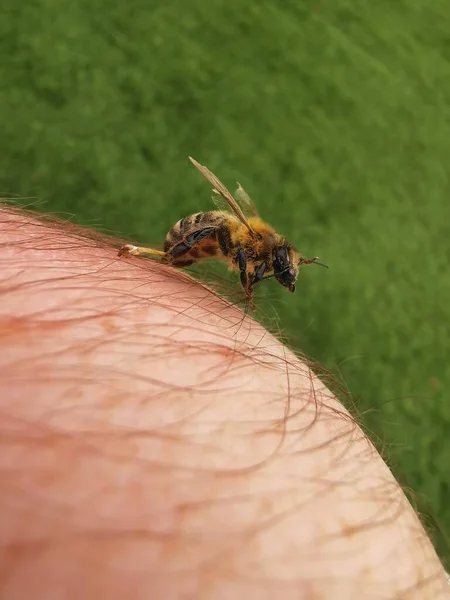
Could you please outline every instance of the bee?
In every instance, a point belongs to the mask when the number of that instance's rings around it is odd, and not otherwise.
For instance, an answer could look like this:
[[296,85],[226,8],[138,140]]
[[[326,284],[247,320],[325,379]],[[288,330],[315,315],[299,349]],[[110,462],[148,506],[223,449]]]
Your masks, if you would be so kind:
[[196,213],[181,219],[168,231],[164,242],[163,251],[126,244],[119,249],[119,256],[152,256],[159,257],[163,263],[179,268],[185,268],[205,258],[216,258],[227,263],[230,268],[239,272],[241,283],[250,306],[254,308],[253,299],[254,287],[263,281],[273,278],[290,292],[295,292],[295,283],[301,266],[314,264],[328,268],[315,257],[311,259],[304,258],[294,246],[261,219],[254,203],[239,183],[234,197],[219,179],[206,167],[189,157],[191,162],[213,187],[213,200],[218,210]]

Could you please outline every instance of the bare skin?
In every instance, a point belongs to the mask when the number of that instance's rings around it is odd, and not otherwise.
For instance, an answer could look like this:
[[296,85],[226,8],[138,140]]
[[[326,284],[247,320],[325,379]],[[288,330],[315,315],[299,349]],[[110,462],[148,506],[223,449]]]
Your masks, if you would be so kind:
[[0,598],[9,600],[136,599],[273,599],[294,600],[437,599],[450,598],[446,576],[428,537],[390,470],[346,411],[304,363],[252,319],[185,275],[149,261],[117,258],[117,248],[60,224],[44,223],[18,210],[0,208],[0,446]]

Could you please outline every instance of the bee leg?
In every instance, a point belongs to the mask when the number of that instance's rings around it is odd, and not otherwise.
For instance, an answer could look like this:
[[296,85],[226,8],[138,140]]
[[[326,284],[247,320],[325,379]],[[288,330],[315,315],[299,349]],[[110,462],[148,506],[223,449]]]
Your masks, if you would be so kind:
[[161,251],[150,248],[143,247],[139,247],[129,244],[125,244],[119,249],[118,256],[123,256],[127,257],[132,256],[140,256],[144,255],[157,256],[163,257],[166,253]]
[[249,277],[247,273],[247,259],[244,251],[241,247],[237,253],[238,264],[240,273],[240,278],[241,284],[245,291],[246,299],[251,310],[255,310],[255,306],[253,300],[253,284],[252,277]]
[[267,268],[267,264],[264,262],[256,268],[254,275],[253,284],[255,284],[259,282],[264,278],[264,274]]
[[247,291],[248,284],[247,275],[247,261],[245,253],[243,249],[239,248],[237,255],[238,263],[240,274],[240,279],[242,287]]
[[263,262],[255,269],[253,273],[247,275],[247,289],[249,293],[253,293],[254,286],[264,279],[265,279],[264,274],[267,268],[267,263]]

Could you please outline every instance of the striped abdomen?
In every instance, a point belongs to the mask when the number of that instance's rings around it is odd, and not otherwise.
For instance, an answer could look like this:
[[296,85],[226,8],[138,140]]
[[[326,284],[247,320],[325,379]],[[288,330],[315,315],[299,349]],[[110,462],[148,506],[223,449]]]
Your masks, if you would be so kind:
[[218,257],[228,253],[230,237],[224,213],[217,211],[197,213],[179,220],[171,229],[165,238],[164,247],[167,262],[176,267],[186,267],[205,258]]

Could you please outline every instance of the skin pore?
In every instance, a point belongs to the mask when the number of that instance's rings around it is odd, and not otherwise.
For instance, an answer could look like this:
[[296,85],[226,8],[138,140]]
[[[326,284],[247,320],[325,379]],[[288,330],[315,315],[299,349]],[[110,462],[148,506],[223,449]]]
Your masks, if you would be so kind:
[[450,597],[444,571],[419,520],[390,471],[356,423],[305,363],[252,319],[185,274],[143,259],[117,259],[117,247],[90,232],[9,207],[0,208],[0,598],[9,600],[136,599],[273,599],[294,600],[437,599]]

